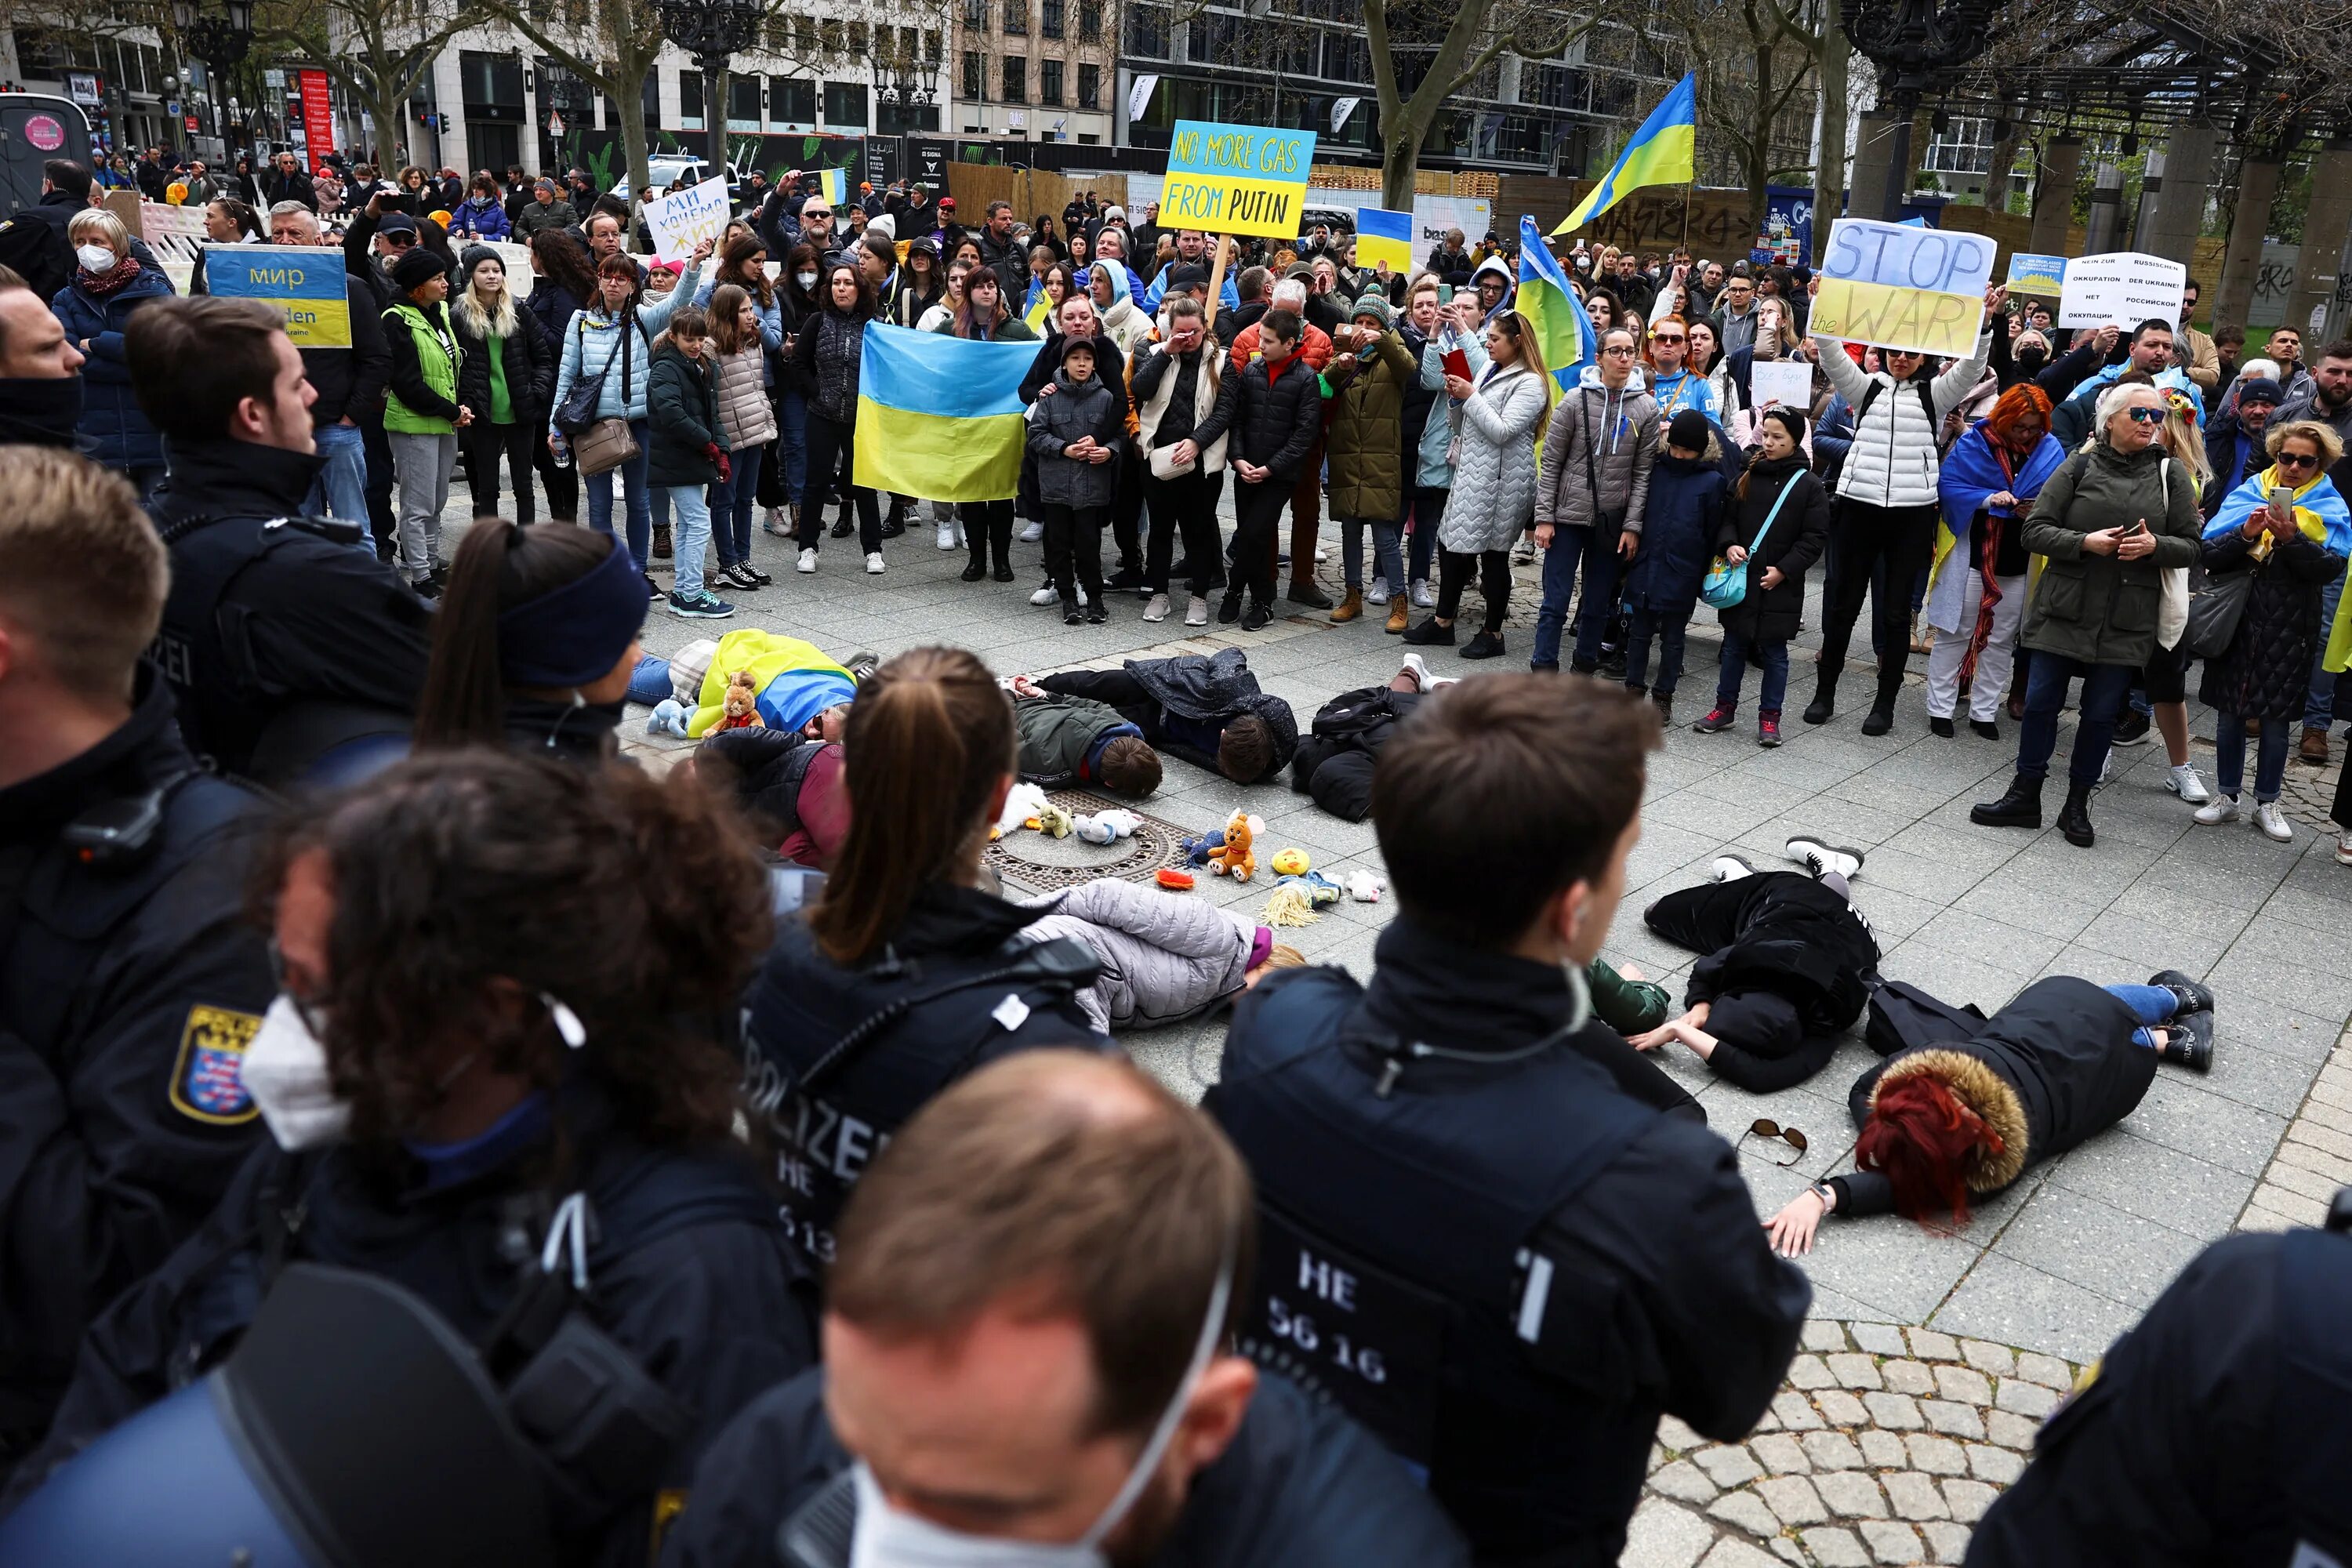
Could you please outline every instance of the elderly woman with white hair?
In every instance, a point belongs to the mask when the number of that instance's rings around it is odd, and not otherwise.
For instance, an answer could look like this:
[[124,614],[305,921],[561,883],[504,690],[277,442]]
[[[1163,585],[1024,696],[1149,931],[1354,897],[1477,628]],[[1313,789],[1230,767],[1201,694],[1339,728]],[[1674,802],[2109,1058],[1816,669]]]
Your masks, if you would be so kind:
[[2198,483],[2157,439],[2168,410],[2163,394],[2151,385],[2116,384],[2097,399],[2092,440],[2064,461],[2045,483],[2022,527],[2026,549],[2044,561],[2026,605],[2021,644],[2033,652],[2014,779],[2000,799],[1975,805],[1970,819],[1980,826],[2040,827],[2041,796],[2070,682],[2082,679],[2080,717],[2070,761],[2069,790],[2058,824],[2069,842],[2086,848],[2095,841],[2086,805],[2106,760],[2118,712],[2136,674],[2156,650],[2163,572],[2198,560],[2202,530]]
[[174,289],[161,270],[146,267],[134,256],[126,226],[110,212],[92,207],[75,214],[68,225],[68,239],[75,253],[76,269],[69,282],[50,303],[69,341],[86,360],[80,384],[84,403],[78,428],[94,460],[128,477],[144,498],[164,476],[165,461],[163,439],[137,401],[123,349],[123,330],[134,310],[151,300],[173,296]]

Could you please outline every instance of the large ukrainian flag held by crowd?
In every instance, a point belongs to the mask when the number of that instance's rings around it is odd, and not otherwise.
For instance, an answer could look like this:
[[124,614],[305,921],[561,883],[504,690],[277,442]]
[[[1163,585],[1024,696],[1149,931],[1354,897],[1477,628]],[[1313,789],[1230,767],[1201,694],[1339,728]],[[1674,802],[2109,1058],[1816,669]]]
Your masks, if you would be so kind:
[[1690,184],[1695,182],[1696,74],[1686,74],[1641,124],[1611,170],[1552,233],[1567,234],[1605,211],[1635,188],[1662,184]]
[[860,486],[950,501],[1011,500],[1017,492],[1025,431],[1018,385],[1037,356],[1035,342],[992,342],[962,339],[868,321],[864,335],[855,437],[854,482]]
[[1598,338],[1590,319],[1539,233],[1533,216],[1523,215],[1521,221],[1519,280],[1515,307],[1528,321],[1551,377],[1550,398],[1555,405],[1566,390],[1576,384],[1585,365],[1598,363]]

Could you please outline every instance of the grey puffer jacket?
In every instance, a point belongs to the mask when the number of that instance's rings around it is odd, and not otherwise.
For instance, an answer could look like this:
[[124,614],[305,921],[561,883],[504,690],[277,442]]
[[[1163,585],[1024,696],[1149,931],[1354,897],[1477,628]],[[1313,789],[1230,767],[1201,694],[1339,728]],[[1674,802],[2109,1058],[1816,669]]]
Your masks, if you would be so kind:
[[1591,527],[1603,516],[1621,516],[1624,532],[1638,536],[1643,531],[1651,470],[1658,441],[1658,405],[1636,369],[1622,387],[1612,389],[1602,381],[1597,367],[1587,366],[1577,387],[1555,407],[1541,455],[1533,521],[1562,527]]
[[1241,988],[1257,931],[1254,924],[1205,900],[1172,897],[1134,882],[1106,877],[1031,902],[1046,912],[1019,933],[1024,941],[1042,942],[1063,936],[1079,939],[1097,953],[1102,966],[1097,981],[1076,992],[1075,998],[1097,1031],[1108,1033],[1114,1027],[1147,1027],[1182,1019]]
[[[1039,398],[1028,412],[1027,450],[1036,458],[1038,496],[1044,504],[1080,509],[1110,507],[1117,493],[1124,426],[1121,404],[1099,375],[1090,374],[1085,382],[1074,384],[1066,369],[1055,374],[1055,395]],[[1066,458],[1063,449],[1084,436],[1113,453],[1110,460],[1099,463]]]
[[1542,379],[1522,365],[1489,367],[1460,406],[1461,430],[1451,495],[1439,531],[1440,543],[1448,551],[1463,554],[1507,549],[1528,521],[1535,506],[1538,469],[1533,434],[1549,402]]
[[[2021,641],[2027,648],[2098,665],[2145,666],[2156,648],[2162,570],[2195,563],[2200,553],[2201,521],[2195,477],[2154,443],[2129,456],[2116,452],[2101,430],[2088,447],[2067,458],[2043,487],[2023,525],[2023,543],[2045,563],[2030,588]],[[2155,537],[2155,551],[2136,561],[2084,552],[2084,535],[2143,520]]]
[[765,350],[757,341],[731,354],[718,353],[714,343],[710,356],[716,372],[716,389],[720,424],[730,451],[738,451],[772,440],[779,434],[774,408],[765,390]]

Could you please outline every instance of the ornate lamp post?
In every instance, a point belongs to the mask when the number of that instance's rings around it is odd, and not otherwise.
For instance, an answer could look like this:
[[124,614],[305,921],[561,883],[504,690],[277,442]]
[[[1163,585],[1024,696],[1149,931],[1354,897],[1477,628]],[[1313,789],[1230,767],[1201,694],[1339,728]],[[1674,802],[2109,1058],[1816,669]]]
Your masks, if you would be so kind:
[[916,58],[902,49],[893,51],[887,60],[877,55],[873,65],[877,104],[897,109],[898,125],[882,124],[883,134],[910,134],[918,129],[915,121],[921,110],[935,102],[937,66]]
[[765,11],[760,0],[659,0],[658,11],[664,36],[695,58],[704,78],[705,119],[709,132],[709,157],[712,174],[723,175],[726,166],[725,142],[726,106],[719,101],[719,79],[733,54],[743,51],[757,40]]
[[1887,221],[1898,221],[1906,190],[1912,124],[1923,96],[1940,74],[1979,57],[1989,45],[1989,26],[1994,7],[1990,0],[1948,0],[1940,9],[1937,0],[1846,0],[1846,31],[1854,48],[1879,67],[1878,102],[1892,112],[1891,164],[1881,216]]
[[173,0],[172,9],[175,30],[190,52],[216,74],[225,73],[246,58],[253,37],[253,0],[224,0],[219,11],[204,10],[202,0]]

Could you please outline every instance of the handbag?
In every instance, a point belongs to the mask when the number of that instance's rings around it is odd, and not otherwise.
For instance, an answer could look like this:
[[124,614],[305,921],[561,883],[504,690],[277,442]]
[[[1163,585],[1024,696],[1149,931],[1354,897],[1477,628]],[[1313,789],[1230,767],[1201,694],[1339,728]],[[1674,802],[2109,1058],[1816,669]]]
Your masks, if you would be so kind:
[[[2162,568],[2157,632],[2158,647],[2168,651],[2177,648],[2186,630],[2188,610],[2194,583],[2201,583],[2204,574],[2187,567]],[[2171,461],[2168,457],[2160,462],[2159,471],[2166,511],[2168,515],[2168,471]]]
[[638,456],[641,449],[626,419],[615,417],[597,419],[571,439],[572,450],[579,473],[591,477],[608,473]]
[[1734,608],[1744,601],[1749,565],[1774,522],[1779,510],[1794,487],[1798,475],[1793,474],[1781,488],[1748,549],[1748,558],[1735,565],[1720,553],[1713,559],[1703,582],[1700,596],[1708,606],[1720,610]]
[[2249,600],[2256,568],[2217,575],[2205,574],[2189,598],[2184,638],[2190,654],[2210,659],[2224,656],[2235,639]]

